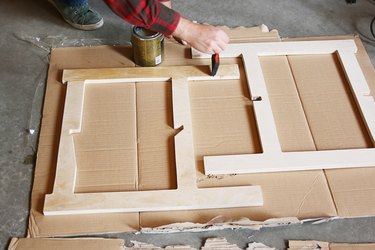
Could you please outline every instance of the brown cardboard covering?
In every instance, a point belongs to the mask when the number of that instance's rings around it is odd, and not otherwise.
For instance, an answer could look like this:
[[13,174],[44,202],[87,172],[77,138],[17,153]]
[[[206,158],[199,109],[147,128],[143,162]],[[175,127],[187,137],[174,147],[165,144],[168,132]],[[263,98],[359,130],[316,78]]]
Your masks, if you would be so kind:
[[[80,193],[84,192],[119,191],[131,191],[137,189],[135,177],[137,170],[137,158],[136,131],[136,95],[135,84],[125,84],[118,83],[107,85],[88,85],[85,90],[84,113],[82,123],[82,133],[78,134],[74,137],[77,163],[80,167],[77,172],[77,180],[75,192]],[[123,129],[126,126],[127,130]]]
[[350,89],[350,85],[346,82],[344,72],[336,55],[328,55],[288,56],[288,60],[293,72],[293,74],[310,129],[317,150],[364,148],[372,147],[372,145]]
[[174,151],[174,136],[179,132],[173,129],[172,102],[172,87],[170,82],[159,82],[157,83],[137,83],[137,99],[138,125],[139,171],[139,190],[172,189],[177,189]]
[[63,239],[34,238],[13,238],[9,246],[8,250],[52,250],[50,249],[59,250],[67,250],[65,249],[74,250],[104,250],[102,249],[111,250],[123,250],[125,242],[121,239],[84,238],[70,239],[67,238]]
[[[351,217],[371,215],[375,215],[375,201],[372,197],[375,195],[374,190],[375,168],[359,168],[355,169],[346,169],[326,170],[324,171],[327,178],[337,210],[339,216],[346,217]],[[359,116],[357,108],[354,104],[353,98],[349,93],[347,85],[342,85],[343,87],[336,86],[331,95],[338,97],[337,93],[341,91],[340,102],[334,102],[337,98],[330,100],[326,98],[324,106],[316,109],[326,113],[324,119],[330,119],[329,124],[335,124],[336,128],[336,132],[330,132],[335,135],[334,140],[326,140],[321,145],[320,149],[337,148],[357,148],[374,147],[370,142],[365,128],[363,122]],[[360,39],[355,36],[355,41],[358,48],[356,56],[369,86],[372,97],[375,93],[375,71]],[[330,77],[336,76],[336,80],[330,82],[337,85],[346,82],[342,70],[339,66],[337,56],[325,56],[332,62],[329,74],[323,74]],[[296,39],[284,39],[287,40],[304,40],[331,39],[329,38],[303,38]],[[340,113],[340,115],[330,117],[325,111],[332,108],[331,112]],[[315,117],[315,124],[321,123],[322,117]],[[338,117],[343,120],[338,122],[332,120]],[[335,37],[335,39],[346,39],[351,37]],[[335,64],[336,70],[331,69]],[[294,61],[295,65],[299,61]],[[324,68],[319,70],[326,70]]]
[[[229,176],[212,178],[203,174],[202,155],[262,152],[255,125],[255,120],[243,70],[240,80],[215,83],[204,82],[190,83],[192,117],[197,166],[197,180],[199,187],[242,185],[261,185],[265,202],[263,207],[166,212],[128,213],[91,215],[42,216],[44,195],[52,192],[54,173],[65,93],[65,87],[61,82],[62,70],[70,68],[134,67],[131,57],[131,48],[123,46],[102,46],[98,47],[53,49],[52,53],[47,85],[30,213],[29,236],[43,236],[70,235],[138,230],[142,227],[153,227],[176,222],[190,222],[204,223],[219,215],[234,219],[245,217],[255,220],[295,216],[301,219],[328,216],[375,215],[373,178],[375,173],[375,168],[356,170],[307,171]],[[176,188],[173,148],[173,137],[178,131],[173,129],[171,111],[171,88],[168,82],[155,83],[115,84],[108,88],[98,85],[91,85],[86,95],[83,128],[83,132],[75,137],[79,166],[76,192],[90,192],[165,189]],[[262,58],[261,63],[270,97],[280,140],[284,151],[327,149],[331,147],[346,148],[371,146],[350,97],[344,87],[342,73],[337,66],[337,59],[333,56],[272,57]],[[166,42],[163,66],[176,65],[209,64],[209,60],[191,59],[190,50],[175,43]],[[227,30],[234,42],[257,41],[279,41],[277,31],[264,32],[259,28]],[[323,102],[324,106],[331,105],[334,112],[344,106],[353,109],[351,113],[340,113],[340,123],[321,121],[321,111],[314,109]],[[358,39],[359,49],[358,56],[368,79],[375,80],[373,69]],[[305,85],[315,79],[314,73],[324,70],[329,78],[318,79],[325,85],[322,91],[315,87],[308,89]],[[240,59],[221,59],[223,63],[241,63]],[[334,97],[324,95],[327,88]],[[311,92],[320,91],[321,95],[314,96]],[[313,69],[301,65],[314,65]],[[355,141],[350,137],[357,134]],[[340,98],[344,92],[347,98]],[[326,126],[331,126],[326,134]],[[138,146],[138,156],[134,153]],[[333,113],[332,122],[336,119]],[[322,114],[328,116],[323,109]],[[138,145],[134,145],[135,138]]]
[[[169,249],[192,250],[193,248],[186,246],[168,246],[165,248],[160,248],[150,244],[138,242],[132,242],[134,246],[130,247],[125,247],[125,242],[121,239],[86,238],[65,238],[61,239],[57,238],[13,238],[7,250],[42,250],[46,249],[63,250],[67,249],[72,250],[98,250],[107,249],[105,250],[141,249],[145,250],[150,249]],[[367,250],[374,249],[375,244],[370,244],[360,243],[356,244],[348,243],[333,243],[314,241],[289,241],[289,250],[297,249],[311,249],[340,250]],[[235,249],[240,249],[237,245],[228,243],[225,238],[208,238],[205,242],[201,249],[201,250],[222,249],[234,250]],[[265,245],[261,245],[263,249],[268,249]],[[258,243],[254,243],[249,245],[253,246]],[[269,249],[275,249],[270,247]]]
[[329,249],[332,250],[371,250],[375,248],[375,244],[370,244],[372,243],[366,244],[353,244],[335,243],[331,243]]
[[368,250],[373,249],[375,248],[375,244],[367,243],[369,244],[363,243],[333,243],[317,241],[289,241],[289,250],[298,250],[302,249],[309,250],[309,249],[313,250],[317,249],[328,250]]
[[[375,188],[373,180],[375,179],[375,168],[362,168],[360,169],[351,169],[325,170],[326,175],[331,189],[332,194],[336,204],[338,215],[344,217],[352,217],[370,215],[375,215],[375,199],[373,199],[375,193]],[[361,66],[363,72],[369,85],[372,96],[375,96],[375,70],[358,36],[356,39],[356,43],[359,50],[357,54],[357,58]],[[369,146],[368,141],[362,138],[362,147]],[[348,135],[352,135],[355,130],[350,130]],[[354,140],[350,137],[346,142]],[[361,132],[363,133],[364,129],[362,128]]]
[[[135,66],[131,59],[131,53],[129,49],[122,47],[101,46],[97,48],[88,47],[81,51],[82,48],[56,49],[51,53],[51,61],[49,69],[43,112],[42,126],[41,131],[38,148],[37,160],[32,193],[31,207],[28,232],[30,236],[70,235],[75,234],[90,234],[102,232],[134,231],[139,229],[139,217],[138,213],[117,214],[89,215],[59,216],[46,217],[42,215],[44,198],[45,194],[52,192],[59,138],[66,86],[61,83],[63,69],[70,68],[114,67]],[[132,186],[136,186],[134,180]],[[90,98],[86,96],[86,100]]]

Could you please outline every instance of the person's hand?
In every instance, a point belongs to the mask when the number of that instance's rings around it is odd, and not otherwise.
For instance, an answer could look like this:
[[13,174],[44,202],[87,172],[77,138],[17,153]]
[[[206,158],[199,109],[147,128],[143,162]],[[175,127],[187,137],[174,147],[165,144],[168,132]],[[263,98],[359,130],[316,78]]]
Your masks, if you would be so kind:
[[200,24],[194,23],[182,17],[181,18],[172,36],[184,42],[194,48],[202,52],[211,54],[218,53],[222,52],[225,48],[229,41],[228,35],[222,30],[216,27],[210,25]]

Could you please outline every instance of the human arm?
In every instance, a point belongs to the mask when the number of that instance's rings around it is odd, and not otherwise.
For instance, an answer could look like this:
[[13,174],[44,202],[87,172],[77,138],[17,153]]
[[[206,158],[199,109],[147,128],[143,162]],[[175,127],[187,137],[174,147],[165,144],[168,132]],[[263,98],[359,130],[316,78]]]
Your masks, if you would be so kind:
[[144,27],[148,29],[162,33],[167,36],[172,36],[180,40],[185,44],[188,44],[198,50],[207,53],[219,53],[224,50],[225,46],[229,41],[227,34],[219,28],[208,25],[194,23],[188,19],[184,18],[177,12],[171,8],[171,2],[163,0],[104,0],[114,12],[126,21],[134,25]]
[[202,52],[212,54],[217,53],[221,53],[225,48],[229,41],[228,35],[222,30],[216,27],[209,25],[195,23],[185,18],[181,17],[179,22],[175,30],[172,34],[174,36],[190,45],[192,47]]
[[124,20],[133,25],[143,27],[147,29],[162,33],[167,36],[171,35],[175,30],[180,19],[180,14],[164,5],[169,3],[167,1],[163,4],[157,0],[104,0],[107,5],[120,17]]
[[[183,17],[181,17],[176,29],[172,34],[172,35],[176,40],[185,45],[189,44],[193,47],[201,51],[208,53],[218,53],[222,52],[225,48],[226,44],[229,42],[229,38],[225,32],[218,28],[208,25],[197,24],[192,22],[188,20]],[[170,8],[172,8],[171,1],[167,0],[158,0],[162,2],[161,3]]]

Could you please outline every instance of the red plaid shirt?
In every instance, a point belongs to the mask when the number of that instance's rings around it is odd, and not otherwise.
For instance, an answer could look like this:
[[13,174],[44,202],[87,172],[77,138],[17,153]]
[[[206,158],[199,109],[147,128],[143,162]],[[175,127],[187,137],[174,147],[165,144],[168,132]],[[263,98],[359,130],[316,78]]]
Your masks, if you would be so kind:
[[123,19],[131,24],[138,26],[144,27],[148,29],[162,33],[166,35],[171,35],[175,30],[180,19],[180,14],[177,12],[161,4],[161,2],[169,0],[104,0],[111,9],[119,16]]

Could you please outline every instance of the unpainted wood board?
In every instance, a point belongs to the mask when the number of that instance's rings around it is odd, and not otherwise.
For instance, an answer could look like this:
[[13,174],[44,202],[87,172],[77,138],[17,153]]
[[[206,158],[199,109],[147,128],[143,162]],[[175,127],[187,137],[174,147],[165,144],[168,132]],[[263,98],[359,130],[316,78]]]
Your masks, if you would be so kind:
[[104,249],[109,250],[123,250],[125,242],[123,239],[95,238],[12,238],[8,250],[32,250],[36,249],[41,250],[67,250],[65,249],[74,250],[88,250],[86,249],[95,250],[100,250]]
[[358,62],[354,53],[339,50],[338,52],[339,58],[345,71],[346,75],[356,99],[359,108],[362,116],[366,123],[369,134],[371,137],[373,145],[375,146],[375,101],[373,96],[370,96],[370,89],[364,76],[361,68]]
[[229,155],[213,156],[208,156],[204,157],[205,173],[214,175],[223,174],[231,174],[277,172],[328,169],[362,167],[375,167],[375,150],[372,148],[367,148],[365,149],[356,149],[334,150],[315,151],[295,152],[266,153],[258,154]]
[[[255,53],[259,56],[276,56],[295,55],[318,54],[327,54],[336,52],[338,50],[350,52],[355,53],[357,52],[357,48],[354,41],[349,39],[347,40],[333,40],[311,41],[280,42],[247,43],[228,44],[225,49],[221,54],[220,52],[220,57],[237,57],[241,55],[245,52],[250,52]],[[203,53],[198,51],[193,48],[192,51],[192,58],[209,58],[211,55]]]
[[[259,60],[259,56],[294,55],[338,53],[362,115],[365,121],[374,146],[375,130],[375,105],[374,98],[370,94],[368,85],[361,69],[355,56],[357,49],[354,40],[327,40],[323,41],[309,41],[285,42],[233,44],[229,44],[221,57],[233,57],[242,56],[244,64],[250,93],[254,102],[254,109],[263,150],[263,154],[224,155],[220,156],[204,156],[205,174],[224,174],[270,172],[304,170],[360,167],[375,167],[375,149],[334,150],[306,152],[282,152],[277,135],[276,127],[267,90]],[[194,58],[206,58],[210,56],[194,50],[192,52]]]
[[85,86],[83,82],[72,82],[67,91],[66,99],[64,109],[64,119],[62,125],[56,169],[56,174],[59,178],[55,179],[53,192],[55,193],[68,191],[73,192],[74,191],[77,169],[74,145],[74,140],[72,134],[80,132],[81,128]]
[[173,190],[132,191],[126,192],[87,193],[76,194],[70,193],[58,195],[54,194],[46,196],[46,201],[44,207],[44,215],[90,214],[107,213],[130,212],[161,211],[187,210],[200,209],[258,206],[263,206],[263,201],[260,186],[245,186],[243,187],[231,187],[209,188],[184,188]]
[[[69,70],[64,73],[64,77],[69,80],[61,134],[59,156],[53,193],[45,196],[44,215],[81,214],[123,212],[157,211],[176,210],[258,206],[263,204],[262,194],[259,186],[227,187],[198,189],[196,183],[196,170],[192,134],[191,114],[188,81],[193,80],[239,79],[239,70],[237,65],[222,65],[216,78],[206,73],[207,67],[197,66],[171,67],[172,77],[168,75],[168,71],[164,68],[159,71],[149,68],[143,68],[92,70]],[[96,83],[128,82],[153,81],[151,82],[172,80],[173,115],[174,119],[174,128],[183,128],[175,137],[175,142],[177,185],[177,190],[164,190],[90,193],[74,193],[76,167],[73,133],[79,133],[81,128],[85,84]],[[85,80],[91,73],[101,79]],[[135,77],[135,73],[142,74],[140,78]]]

